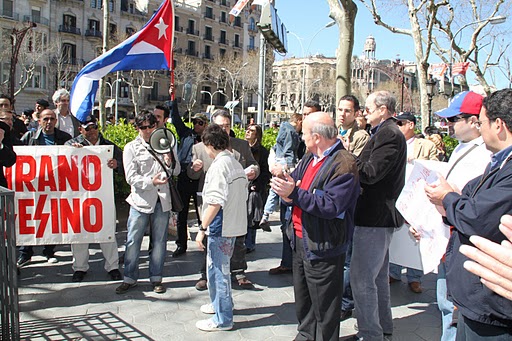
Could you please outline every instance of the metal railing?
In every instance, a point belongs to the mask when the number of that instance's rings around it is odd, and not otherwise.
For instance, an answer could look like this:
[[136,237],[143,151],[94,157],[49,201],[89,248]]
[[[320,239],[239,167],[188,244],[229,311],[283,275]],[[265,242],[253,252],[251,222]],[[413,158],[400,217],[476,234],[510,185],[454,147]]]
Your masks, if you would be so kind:
[[0,304],[1,340],[20,340],[19,309],[16,257],[16,238],[14,220],[14,192],[3,187],[0,187],[0,238],[0,268]]

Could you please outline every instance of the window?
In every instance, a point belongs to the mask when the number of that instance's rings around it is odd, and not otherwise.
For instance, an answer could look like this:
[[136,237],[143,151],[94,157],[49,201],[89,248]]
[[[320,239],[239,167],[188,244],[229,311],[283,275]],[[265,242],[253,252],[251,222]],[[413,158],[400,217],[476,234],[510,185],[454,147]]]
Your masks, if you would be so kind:
[[213,39],[212,28],[207,26],[205,28],[205,32],[204,39],[207,40],[213,41]]
[[88,22],[88,29],[95,32],[96,31],[100,31],[100,24],[98,20],[96,20],[90,19]]
[[111,38],[116,36],[117,34],[117,25],[115,24],[109,24],[109,34]]
[[31,19],[32,21],[37,23],[41,23],[41,9],[40,7],[32,6],[31,13]]
[[249,20],[249,30],[252,31],[256,31],[256,26],[255,21],[253,17],[252,16]]
[[226,37],[226,31],[222,30],[220,32],[220,40],[219,42],[223,44],[227,44]]
[[235,17],[234,24],[234,26],[241,27],[242,27],[241,21],[241,17]]
[[191,56],[195,56],[196,54],[195,50],[196,52],[195,42],[193,41],[188,41],[188,45],[187,54]]
[[193,20],[189,20],[188,22],[187,33],[190,34],[195,34],[195,21]]
[[212,59],[211,51],[211,47],[207,45],[205,45],[205,49],[204,58],[208,59]]
[[33,88],[46,89],[47,85],[47,68],[44,66],[36,66],[35,70],[34,71],[31,84],[29,82],[29,86]]
[[254,36],[250,36],[249,39],[249,48],[250,50],[254,50],[255,48],[255,38]]
[[9,17],[13,17],[13,1],[9,0],[3,0],[3,8],[2,15]]
[[108,10],[110,11],[108,12],[114,12],[115,8],[115,2],[113,0],[109,0],[108,6],[109,6]]
[[179,31],[179,18],[180,17],[176,16],[174,18],[174,27],[175,31]]
[[64,43],[62,47],[62,60],[64,64],[75,64],[76,62],[76,45],[68,43]]
[[96,8],[100,9],[102,6],[102,0],[90,0],[91,2],[90,1],[91,8]]
[[131,27],[126,27],[126,31],[125,31],[127,36],[130,36],[134,34],[135,33],[135,29]]
[[237,34],[235,34],[234,39],[234,47],[240,47],[240,36]]
[[69,15],[63,15],[63,24],[65,28],[76,28],[76,17]]
[[123,82],[120,82],[120,84],[119,91],[120,89],[119,97],[124,98],[129,98],[130,91],[130,87],[127,83]]
[[219,53],[221,58],[222,58],[224,57],[226,53],[226,49],[221,48],[220,50],[219,48]]
[[151,100],[155,101],[158,100],[159,87],[159,83],[158,82],[154,82],[153,85],[152,89],[151,87],[151,92],[150,97],[151,95]]
[[227,23],[227,19],[226,12],[222,11],[221,14],[220,22],[225,23]]
[[214,18],[213,13],[213,9],[210,7],[206,7],[205,12],[205,17],[208,18],[212,19]]

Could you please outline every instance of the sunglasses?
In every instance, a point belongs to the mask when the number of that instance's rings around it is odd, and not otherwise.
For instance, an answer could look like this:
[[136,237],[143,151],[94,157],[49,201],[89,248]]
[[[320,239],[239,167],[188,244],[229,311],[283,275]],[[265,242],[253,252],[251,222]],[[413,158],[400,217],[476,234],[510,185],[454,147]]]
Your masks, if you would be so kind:
[[199,124],[197,125],[203,126],[204,124],[205,123],[201,120],[194,120],[193,123],[194,125]]
[[92,129],[96,129],[94,130],[98,129],[98,125],[96,124],[90,124],[85,127],[83,127],[84,130],[88,132],[89,131]]
[[397,120],[396,122],[397,126],[401,126],[400,127],[405,125],[409,122],[411,121],[399,120]]
[[145,130],[149,128],[150,129],[154,128],[155,126],[155,124],[151,124],[153,125],[143,126],[139,126],[138,129],[141,130]]
[[446,118],[447,121],[451,123],[454,123],[467,118],[467,116],[462,116],[464,115],[458,116],[460,115]]

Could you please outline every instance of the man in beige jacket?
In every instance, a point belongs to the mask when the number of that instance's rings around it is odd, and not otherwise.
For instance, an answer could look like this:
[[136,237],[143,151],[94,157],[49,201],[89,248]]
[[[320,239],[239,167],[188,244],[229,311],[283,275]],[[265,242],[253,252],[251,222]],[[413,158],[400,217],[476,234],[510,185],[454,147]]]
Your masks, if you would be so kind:
[[358,99],[354,96],[350,95],[345,95],[340,99],[337,110],[339,127],[339,138],[343,141],[349,152],[353,153],[356,156],[358,156],[366,144],[369,139],[369,135],[365,130],[358,127],[356,120],[357,114],[359,113],[360,107]]

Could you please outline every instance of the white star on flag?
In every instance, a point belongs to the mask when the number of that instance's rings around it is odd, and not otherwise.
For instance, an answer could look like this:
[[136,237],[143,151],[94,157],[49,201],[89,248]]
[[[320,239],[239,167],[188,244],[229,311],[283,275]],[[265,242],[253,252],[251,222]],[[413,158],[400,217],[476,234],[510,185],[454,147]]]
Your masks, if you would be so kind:
[[167,39],[166,30],[168,26],[168,24],[167,26],[161,17],[159,23],[154,26],[158,29],[159,33],[158,39],[159,39],[163,36],[162,35]]

